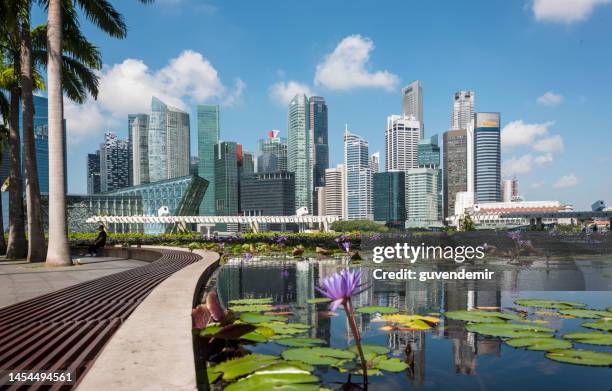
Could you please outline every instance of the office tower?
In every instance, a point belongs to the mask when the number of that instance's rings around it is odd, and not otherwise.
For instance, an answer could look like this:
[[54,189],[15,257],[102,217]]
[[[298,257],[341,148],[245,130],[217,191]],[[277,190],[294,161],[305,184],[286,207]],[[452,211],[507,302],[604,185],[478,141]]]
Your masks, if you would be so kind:
[[373,198],[374,220],[384,222],[388,225],[396,227],[403,227],[406,219],[405,198],[405,173],[402,171],[389,171],[383,172],[373,173]]
[[197,156],[191,156],[190,159],[190,164],[189,175],[198,175],[198,171],[199,159]]
[[451,129],[444,133],[443,138],[443,155],[444,163],[443,180],[444,218],[455,215],[455,203],[458,192],[468,192],[468,148],[467,133],[466,129],[459,129],[455,130]]
[[423,139],[419,140],[418,145],[418,150],[417,165],[420,167],[427,166],[425,167],[440,168],[440,148],[438,144],[438,135],[436,134],[427,139]]
[[149,122],[149,180],[152,182],[189,175],[190,141],[190,135],[189,114],[177,108],[167,105],[157,98],[152,97],[152,110]]
[[326,188],[325,186],[315,187],[315,194],[316,202],[317,206],[316,215],[321,216],[325,215],[326,213]]
[[233,142],[219,142],[215,147],[214,152],[215,174],[214,172],[215,182],[215,214],[219,216],[230,216],[237,215],[239,211],[239,189],[238,152],[237,143]]
[[[253,174],[255,171],[254,166],[255,168],[254,161],[254,153],[244,150],[240,150],[239,157],[239,173],[241,178],[245,176]],[[243,156],[240,158],[240,152]]]
[[240,209],[243,214],[247,216],[289,216],[295,214],[295,180],[293,172],[279,172],[253,173],[240,179],[241,206]]
[[370,168],[373,174],[378,173],[380,170],[380,152],[373,153],[375,154],[370,155],[369,164],[370,164]]
[[220,141],[220,114],[218,105],[197,105],[198,149],[198,175],[209,182],[209,186],[200,205],[200,215],[215,215],[215,164],[214,155],[215,145]]
[[406,194],[407,203],[406,213],[407,217],[407,227],[428,227],[441,225],[441,208],[440,204],[441,200],[440,195],[441,191],[440,186],[441,182],[439,178],[440,172],[439,168],[420,167],[408,170],[406,174],[406,188],[410,190]]
[[288,171],[295,173],[296,193],[296,209],[306,207],[310,213],[313,209],[312,196],[312,184],[313,167],[311,157],[312,142],[309,129],[310,123],[309,114],[310,114],[308,101],[305,95],[299,93],[290,101],[288,112]]
[[387,118],[387,125],[385,133],[385,171],[396,170],[405,171],[418,166],[418,142],[422,137],[421,123],[413,117],[392,115]]
[[349,132],[347,127],[344,136],[344,162],[346,170],[347,219],[352,220],[373,218],[372,202],[372,174],[369,163],[368,142],[360,136]]
[[474,139],[474,191],[476,203],[489,202],[497,202],[501,201],[501,173],[500,130],[500,113],[486,113],[480,112],[475,114],[473,135]]
[[105,142],[100,145],[100,191],[104,193],[127,187],[129,187],[129,141],[126,139],[119,139],[115,133],[107,132],[105,135]]
[[258,140],[257,155],[257,172],[270,172],[287,171],[287,142],[285,138],[279,137],[280,132],[277,130],[272,130],[267,132],[267,137]]
[[312,151],[313,177],[313,188],[316,187],[324,186],[325,175],[325,171],[329,166],[328,128],[328,109],[324,97],[313,96],[309,98],[309,128],[311,131],[311,139],[313,144]]
[[149,154],[148,150],[149,144],[149,115],[145,114],[130,114],[128,117],[128,129],[130,148],[130,154],[131,184],[135,186],[149,182]]
[[100,183],[100,152],[99,150],[95,153],[87,155],[87,194],[97,194],[101,192]]
[[420,81],[416,80],[411,83],[402,89],[402,102],[403,114],[406,116],[413,116],[419,122],[423,123],[423,94],[422,87]]
[[511,179],[507,179],[503,181],[503,187],[502,191],[503,197],[503,202],[512,202],[517,200],[519,196],[518,191],[518,180],[515,178]]
[[472,120],[474,112],[474,103],[475,95],[474,91],[459,91],[454,94],[453,107],[453,112],[451,122],[451,129],[467,129]]
[[331,215],[338,216],[343,219],[346,219],[346,173],[344,164],[341,164],[336,167],[326,169],[325,176],[325,215]]

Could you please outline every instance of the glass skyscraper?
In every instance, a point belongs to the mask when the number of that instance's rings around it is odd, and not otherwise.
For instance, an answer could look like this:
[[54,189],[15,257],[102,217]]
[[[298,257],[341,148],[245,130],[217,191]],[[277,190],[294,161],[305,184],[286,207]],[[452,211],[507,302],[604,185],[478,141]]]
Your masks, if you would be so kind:
[[129,141],[126,139],[119,139],[115,133],[107,132],[105,135],[105,141],[100,146],[99,154],[100,158],[100,191],[104,193],[127,187],[129,187]]
[[101,192],[100,173],[100,152],[99,150],[95,153],[87,155],[87,194],[97,194]]
[[130,173],[131,179],[130,184],[135,186],[149,182],[149,154],[148,150],[149,142],[149,115],[145,114],[128,114],[128,128],[130,151]]
[[279,137],[279,130],[272,130],[267,133],[267,138],[258,140],[257,157],[257,173],[287,171],[287,142],[285,138]]
[[405,173],[402,171],[388,171],[373,174],[373,200],[374,220],[384,222],[389,225],[403,228],[406,219],[405,198]]
[[328,126],[328,109],[324,97],[313,96],[309,98],[309,119],[313,146],[312,150],[313,154],[312,160],[313,168],[313,187],[325,186],[325,171],[329,166]]
[[313,211],[313,205],[312,201],[313,191],[313,182],[312,177],[313,173],[312,154],[312,141],[309,127],[310,123],[309,115],[310,115],[308,99],[304,94],[298,94],[290,101],[288,112],[288,171],[295,173],[296,201],[296,209],[306,207],[311,214]]
[[215,191],[214,195],[215,203],[215,214],[219,216],[233,216],[238,214],[239,210],[239,189],[238,152],[237,143],[233,142],[220,142],[214,147],[215,181]]
[[452,129],[444,133],[443,138],[443,155],[444,161],[443,182],[444,208],[443,206],[444,218],[455,215],[455,202],[457,193],[468,191],[468,139],[466,129]]
[[467,129],[473,119],[475,94],[474,91],[459,91],[454,94],[453,107],[453,113],[451,123],[451,129]]
[[441,192],[440,185],[440,171],[438,168],[420,167],[406,171],[406,187],[408,191],[406,195],[407,203],[406,213],[407,217],[407,227],[428,227],[434,225],[441,225],[441,200],[440,196]]
[[198,175],[209,182],[209,186],[200,206],[200,215],[215,215],[215,145],[219,143],[220,135],[220,110],[218,105],[197,105],[197,112],[198,140]]
[[351,220],[362,219],[373,219],[372,200],[372,174],[369,162],[368,142],[360,136],[350,133],[347,128],[344,135],[344,163],[346,170],[347,219]]
[[474,186],[475,202],[479,203],[488,202],[500,202],[502,198],[501,195],[501,167],[500,114],[495,112],[491,113],[480,112],[475,114],[474,121]]
[[419,140],[418,145],[418,155],[417,162],[419,167],[423,166],[434,167],[440,167],[440,148],[438,144],[438,136],[437,134],[425,139]]
[[422,86],[419,80],[416,80],[411,83],[402,89],[402,104],[403,114],[406,116],[412,116],[418,121],[422,123],[423,121],[423,93]]

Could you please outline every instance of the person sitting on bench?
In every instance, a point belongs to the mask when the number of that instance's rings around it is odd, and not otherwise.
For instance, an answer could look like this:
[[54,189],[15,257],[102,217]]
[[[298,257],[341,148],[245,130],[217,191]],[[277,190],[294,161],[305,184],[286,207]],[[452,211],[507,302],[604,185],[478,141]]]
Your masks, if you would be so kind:
[[100,225],[98,228],[99,232],[93,244],[89,246],[89,250],[88,251],[90,256],[97,256],[98,252],[98,249],[103,248],[105,247],[107,236],[104,225]]

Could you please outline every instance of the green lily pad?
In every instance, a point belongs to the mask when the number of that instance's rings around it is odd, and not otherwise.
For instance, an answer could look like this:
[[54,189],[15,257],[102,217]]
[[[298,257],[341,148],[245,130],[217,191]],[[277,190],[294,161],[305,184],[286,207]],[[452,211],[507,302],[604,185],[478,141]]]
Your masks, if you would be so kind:
[[207,377],[210,385],[211,384],[213,383],[221,377],[222,373],[220,372],[211,372],[211,368],[207,368]]
[[508,320],[515,320],[519,321],[524,319],[516,313],[492,311],[478,310],[467,311],[469,310],[458,310],[456,311],[449,311],[444,313],[445,317],[449,319],[458,320],[476,323],[499,323]]
[[550,328],[528,324],[496,323],[478,323],[474,324],[468,324],[466,327],[466,331],[475,332],[486,335],[501,337],[515,338],[532,337],[551,337],[556,330]]
[[403,362],[398,358],[389,358],[386,356],[377,356],[373,361],[372,366],[377,369],[380,369],[391,372],[400,372],[405,370],[409,365]]
[[272,305],[268,304],[255,304],[253,305],[239,305],[231,306],[230,305],[229,310],[236,312],[261,312],[270,311],[273,309]]
[[600,320],[593,322],[588,322],[582,323],[582,326],[588,328],[606,331],[612,331],[612,321]]
[[267,315],[255,312],[245,312],[240,315],[240,320],[247,323],[265,323],[275,321],[286,321],[287,317],[283,316],[271,315]]
[[[366,360],[370,361],[375,357],[379,355],[385,355],[390,352],[387,347],[379,345],[367,344],[362,344],[361,346]],[[357,345],[353,345],[348,348],[348,350],[358,355],[358,349]]]
[[304,362],[313,365],[334,365],[343,360],[352,359],[356,356],[352,351],[326,347],[314,347],[312,348],[295,348],[286,350],[282,352],[282,357],[286,360],[295,360]]
[[254,331],[243,335],[241,338],[249,341],[256,342],[267,342],[269,338],[265,336]]
[[546,353],[546,357],[552,360],[573,364],[595,366],[612,366],[612,354],[605,352],[599,352],[586,350],[570,349],[558,350]]
[[308,299],[306,302],[309,304],[313,304],[326,303],[331,302],[331,299],[327,298],[311,298],[313,299]]
[[399,311],[398,309],[389,307],[379,306],[364,306],[366,307],[361,307],[356,309],[356,312],[360,313],[373,314],[377,313],[382,314],[387,314],[398,313]]
[[221,326],[217,324],[213,325],[210,325],[201,330],[199,334],[201,336],[211,336],[217,333],[221,328]]
[[569,309],[577,307],[584,307],[587,305],[579,302],[567,301],[556,300],[536,299],[518,299],[514,301],[516,304],[521,306],[542,308],[557,309]]
[[575,332],[564,334],[562,338],[571,339],[580,343],[611,346],[612,344],[612,334],[603,332],[595,331],[585,331],[583,332]]
[[561,310],[558,312],[564,315],[568,315],[581,318],[594,319],[602,318],[607,317],[612,317],[612,312],[602,310],[586,309],[567,309],[565,310]]
[[273,298],[269,297],[267,298],[261,298],[241,299],[231,300],[230,299],[229,304],[234,305],[246,305],[267,304],[271,304],[273,300]]
[[530,350],[545,351],[549,351],[559,349],[570,349],[572,346],[571,342],[563,340],[552,338],[544,337],[546,338],[538,337],[528,337],[524,338],[516,338],[510,339],[506,342],[509,346],[516,347],[522,347],[526,348]]
[[286,364],[279,364],[278,369],[271,368],[257,372],[230,385],[225,388],[226,391],[267,391],[271,390],[294,391],[315,391],[319,390],[319,385],[309,383],[318,383],[319,378],[307,372],[295,367],[287,366],[283,366]]
[[311,326],[299,323],[288,323],[271,322],[267,323],[261,323],[257,325],[266,327],[272,330],[276,334],[296,334],[303,333],[309,330]]
[[319,345],[325,344],[324,340],[317,338],[311,338],[304,337],[300,338],[286,338],[276,339],[273,341],[283,346],[294,347],[311,347]]
[[231,380],[254,372],[259,369],[264,368],[279,361],[279,357],[270,355],[256,354],[251,354],[239,358],[226,361],[218,364],[212,367],[208,368],[208,373],[222,373],[223,380]]

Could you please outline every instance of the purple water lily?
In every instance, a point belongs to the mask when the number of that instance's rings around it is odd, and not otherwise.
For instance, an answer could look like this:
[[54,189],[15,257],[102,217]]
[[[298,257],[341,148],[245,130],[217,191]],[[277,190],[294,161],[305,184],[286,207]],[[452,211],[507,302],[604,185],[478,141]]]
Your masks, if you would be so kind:
[[341,245],[344,250],[344,251],[348,253],[349,252],[351,247],[351,243],[347,241],[346,242],[342,242]]
[[322,280],[319,287],[315,288],[326,297],[332,300],[330,304],[330,310],[336,310],[340,305],[344,305],[351,297],[359,292],[362,273],[361,269],[345,269],[340,272],[327,277]]
[[243,260],[245,261],[249,261],[253,259],[253,254],[249,252],[247,252],[243,254]]

